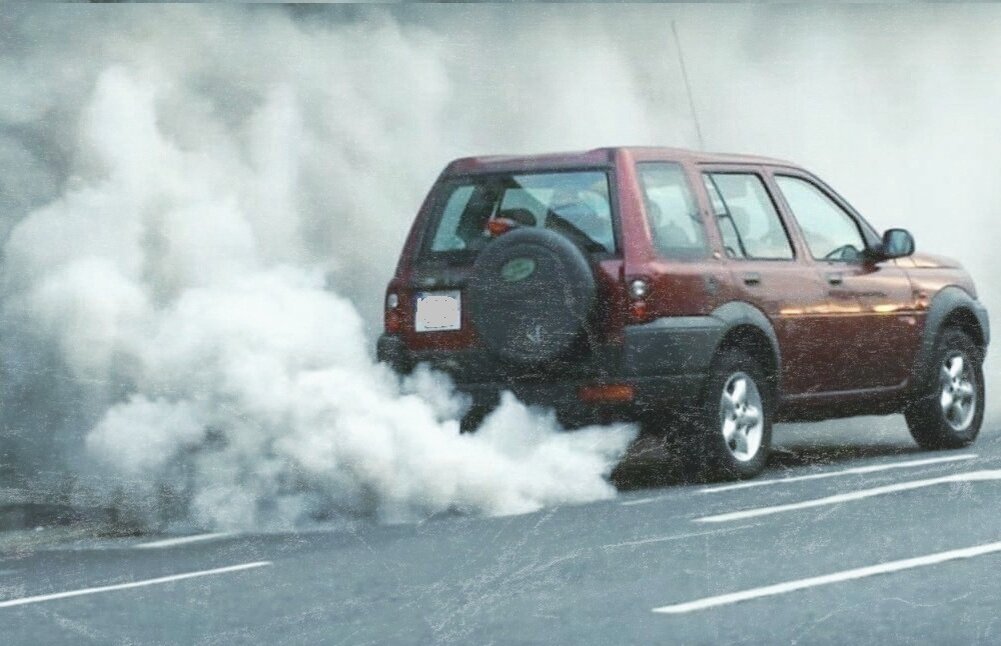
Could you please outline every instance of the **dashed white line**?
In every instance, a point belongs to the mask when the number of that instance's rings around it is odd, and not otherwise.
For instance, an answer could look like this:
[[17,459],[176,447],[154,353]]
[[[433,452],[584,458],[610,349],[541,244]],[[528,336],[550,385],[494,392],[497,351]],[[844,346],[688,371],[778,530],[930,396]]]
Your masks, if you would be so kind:
[[950,483],[981,481],[1001,480],[1001,470],[982,470],[970,472],[960,473],[939,477],[898,483],[872,488],[853,491],[794,503],[750,509],[697,518],[693,522],[706,523],[717,523],[750,518],[828,505],[839,504],[881,495]]
[[652,612],[668,614],[682,614],[759,598],[783,594],[799,590],[910,569],[938,564],[953,560],[964,559],[993,553],[1001,552],[1001,542],[994,542],[977,546],[941,552],[928,555],[883,563],[876,565],[841,571],[821,576],[789,581],[681,603],[654,608]]
[[235,535],[227,532],[217,532],[171,538],[134,545],[135,549],[148,549],[165,548],[192,543],[220,539]]
[[700,489],[698,493],[715,493],[740,489],[757,487],[850,475],[867,474],[888,470],[917,467],[935,464],[969,460],[977,458],[978,454],[964,454],[941,457],[886,463],[856,467],[847,469],[767,480],[756,480]]
[[95,587],[0,601],[0,608],[12,607],[107,592],[164,584],[189,579],[254,569],[273,565],[271,561],[260,561],[223,567],[207,570],[184,573],[126,583]]

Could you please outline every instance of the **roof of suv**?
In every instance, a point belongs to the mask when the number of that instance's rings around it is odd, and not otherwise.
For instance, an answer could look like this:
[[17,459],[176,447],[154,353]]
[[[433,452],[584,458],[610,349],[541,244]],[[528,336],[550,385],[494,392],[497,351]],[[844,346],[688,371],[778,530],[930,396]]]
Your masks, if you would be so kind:
[[608,147],[582,151],[512,156],[497,155],[460,158],[452,161],[445,171],[450,174],[460,174],[497,171],[524,170],[535,170],[573,167],[580,168],[606,166],[614,162],[616,152],[624,152],[635,158],[642,160],[658,159],[710,164],[715,163],[724,164],[728,163],[797,166],[789,162],[765,157],[740,154],[699,152],[680,148],[634,146],[630,147]]

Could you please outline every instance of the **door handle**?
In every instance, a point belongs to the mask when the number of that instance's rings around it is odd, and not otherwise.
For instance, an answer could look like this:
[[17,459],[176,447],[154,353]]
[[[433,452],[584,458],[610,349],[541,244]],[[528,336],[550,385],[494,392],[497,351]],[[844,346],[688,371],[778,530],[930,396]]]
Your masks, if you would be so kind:
[[747,285],[756,285],[760,284],[761,280],[760,274],[756,272],[748,272],[743,274],[743,282]]
[[836,273],[827,273],[827,279],[830,285],[841,285],[843,282],[843,274],[834,272]]

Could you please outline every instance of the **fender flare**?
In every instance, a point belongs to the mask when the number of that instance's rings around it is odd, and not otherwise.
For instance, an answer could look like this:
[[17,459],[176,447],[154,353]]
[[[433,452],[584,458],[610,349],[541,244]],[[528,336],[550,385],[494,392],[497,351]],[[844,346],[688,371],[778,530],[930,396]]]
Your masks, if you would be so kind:
[[976,324],[980,337],[973,340],[985,352],[990,340],[990,328],[986,308],[966,291],[959,287],[951,285],[940,289],[933,298],[927,312],[921,338],[911,372],[912,383],[920,387],[924,368],[933,355],[937,338],[947,319],[958,312]]
[[712,316],[724,322],[723,330],[714,353],[718,351],[724,340],[731,331],[739,327],[751,327],[762,333],[768,340],[775,365],[775,388],[777,392],[781,381],[782,359],[780,347],[777,335],[771,322],[763,312],[753,305],[744,301],[731,301],[713,310]]

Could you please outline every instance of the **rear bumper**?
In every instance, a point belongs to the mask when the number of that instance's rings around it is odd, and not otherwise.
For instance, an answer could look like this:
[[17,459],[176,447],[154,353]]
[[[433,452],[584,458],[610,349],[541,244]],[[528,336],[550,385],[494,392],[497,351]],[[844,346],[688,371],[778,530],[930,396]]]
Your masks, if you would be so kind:
[[605,382],[632,387],[633,397],[628,401],[587,402],[581,399],[581,389],[595,386],[597,382],[590,380],[543,382],[506,382],[457,384],[458,389],[471,397],[474,409],[489,410],[498,405],[501,392],[510,391],[525,404],[555,409],[561,422],[572,426],[596,423],[610,423],[614,421],[638,421],[668,409],[681,407],[686,403],[696,401],[704,379],[702,375],[674,376],[637,378],[621,378]]
[[[626,326],[621,344],[597,348],[585,359],[533,370],[533,375],[504,363],[480,349],[440,352],[411,352],[400,337],[382,335],[377,344],[378,359],[387,363],[398,372],[407,373],[421,362],[452,375],[459,390],[469,394],[477,408],[488,409],[498,403],[501,391],[510,391],[525,403],[555,408],[562,419],[574,423],[605,422],[618,419],[635,420],[668,408],[677,408],[696,403],[709,370],[710,362],[724,331],[724,322],[713,317],[675,317],[659,319],[647,324]],[[628,385],[632,387],[633,399],[623,402],[584,402],[581,397],[581,389],[602,384]]]

